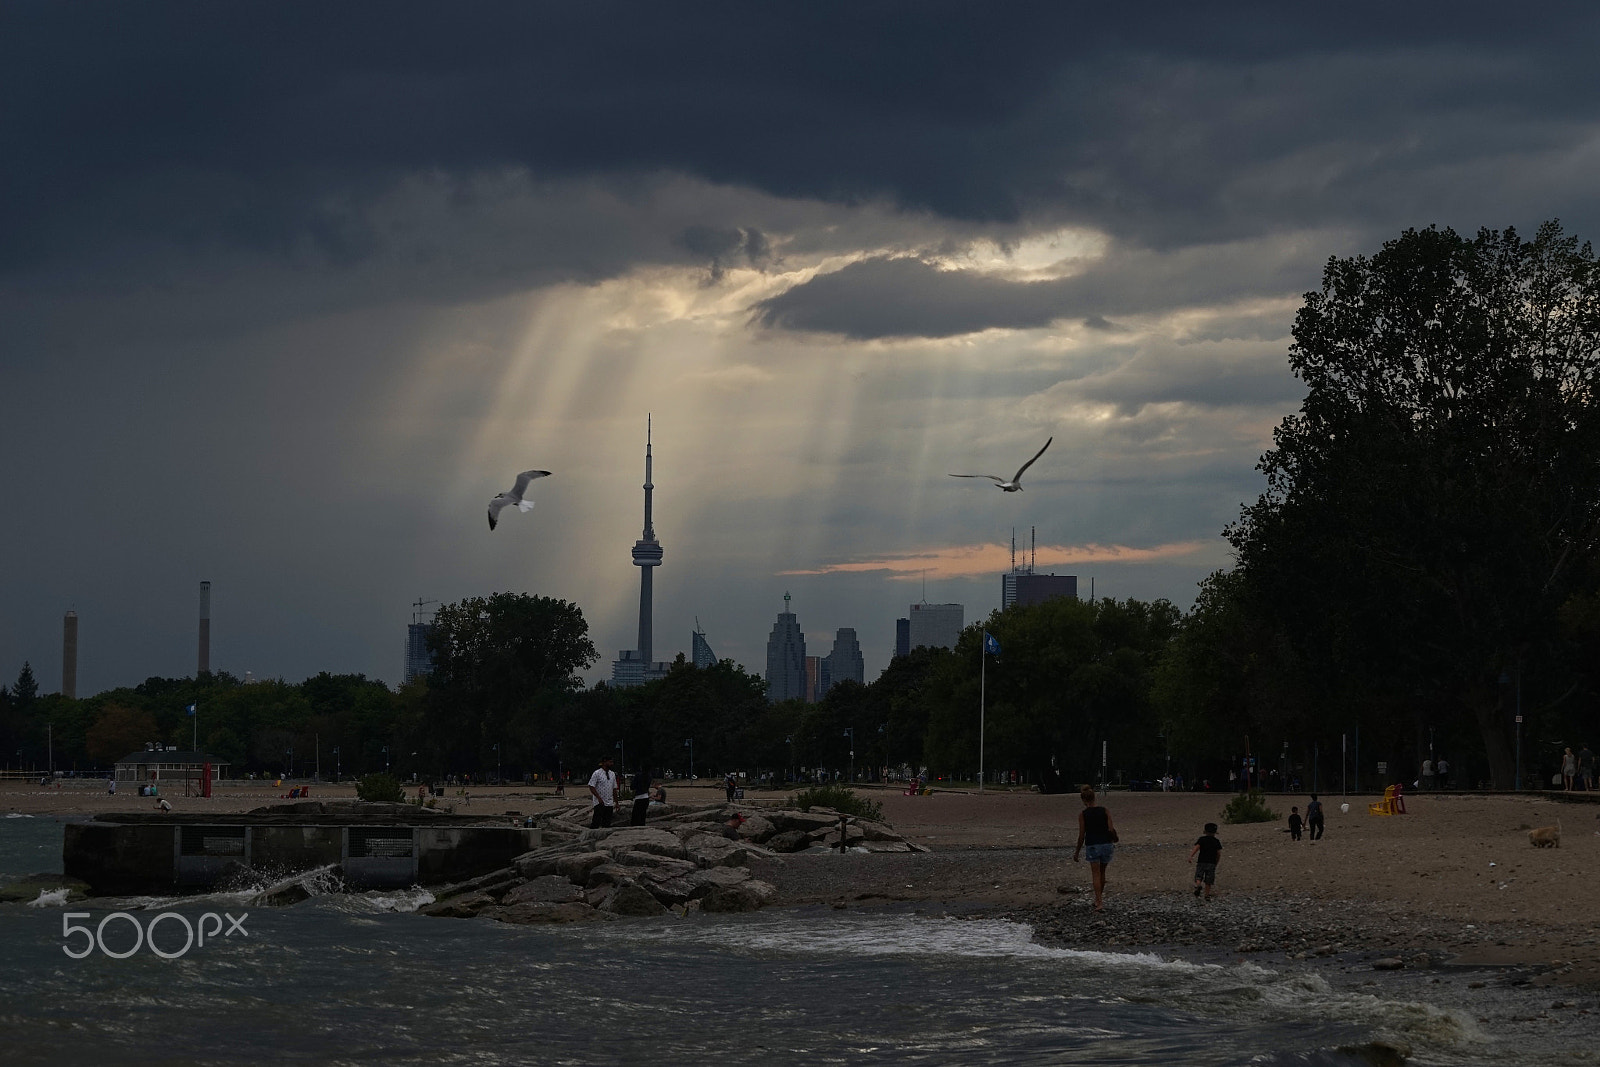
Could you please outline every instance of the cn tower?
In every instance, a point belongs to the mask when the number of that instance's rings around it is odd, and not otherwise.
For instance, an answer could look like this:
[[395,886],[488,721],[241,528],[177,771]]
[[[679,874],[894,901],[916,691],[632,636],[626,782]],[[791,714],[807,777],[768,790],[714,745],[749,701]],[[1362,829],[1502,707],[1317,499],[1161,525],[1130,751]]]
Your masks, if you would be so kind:
[[644,525],[642,538],[632,547],[632,563],[641,569],[641,583],[637,653],[647,678],[653,667],[653,594],[652,579],[653,569],[661,564],[664,552],[656,538],[653,527],[652,514],[652,417],[647,414],[647,440],[644,491]]

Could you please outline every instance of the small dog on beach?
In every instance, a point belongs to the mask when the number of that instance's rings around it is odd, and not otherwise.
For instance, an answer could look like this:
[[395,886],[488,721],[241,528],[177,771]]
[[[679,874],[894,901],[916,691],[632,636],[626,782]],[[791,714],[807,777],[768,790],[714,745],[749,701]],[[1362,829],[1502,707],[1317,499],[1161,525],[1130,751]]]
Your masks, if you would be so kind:
[[1533,847],[1539,848],[1560,847],[1561,832],[1558,818],[1557,825],[1535,828],[1529,831],[1529,839]]

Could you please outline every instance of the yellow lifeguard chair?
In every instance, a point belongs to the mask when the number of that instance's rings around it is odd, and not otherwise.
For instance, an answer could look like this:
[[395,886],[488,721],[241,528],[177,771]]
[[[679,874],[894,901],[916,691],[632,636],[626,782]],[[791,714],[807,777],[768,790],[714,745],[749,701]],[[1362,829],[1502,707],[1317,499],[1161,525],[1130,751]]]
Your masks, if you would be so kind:
[[1400,801],[1398,785],[1389,785],[1385,790],[1382,800],[1369,804],[1369,814],[1384,816],[1400,814],[1404,813],[1403,801]]

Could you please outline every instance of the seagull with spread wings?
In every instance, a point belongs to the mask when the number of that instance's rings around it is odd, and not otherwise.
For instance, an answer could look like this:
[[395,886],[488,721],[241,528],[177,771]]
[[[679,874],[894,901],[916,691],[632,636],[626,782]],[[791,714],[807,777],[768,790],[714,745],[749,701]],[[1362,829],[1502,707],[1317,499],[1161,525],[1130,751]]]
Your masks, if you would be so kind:
[[953,474],[949,476],[968,478],[988,478],[997,483],[997,487],[1006,493],[1022,491],[1021,480],[1023,474],[1044,452],[1049,447],[1053,440],[1053,435],[1036,454],[1019,468],[1015,474],[1009,481],[992,474]]
[[498,494],[488,504],[488,523],[491,530],[496,528],[499,512],[505,507],[513,504],[521,511],[525,512],[533,509],[535,503],[524,499],[524,494],[530,482],[536,479],[549,476],[551,472],[543,470],[528,470],[520,473],[517,477],[513,488],[509,491]]

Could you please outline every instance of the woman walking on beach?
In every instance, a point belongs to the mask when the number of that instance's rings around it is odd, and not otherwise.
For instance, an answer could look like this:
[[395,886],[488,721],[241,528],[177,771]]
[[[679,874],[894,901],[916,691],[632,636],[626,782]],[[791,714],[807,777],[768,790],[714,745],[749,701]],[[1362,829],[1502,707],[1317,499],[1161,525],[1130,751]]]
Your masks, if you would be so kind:
[[1574,789],[1574,780],[1578,771],[1577,759],[1569,745],[1565,749],[1562,759],[1562,765],[1561,769],[1564,789],[1570,791]]
[[1074,851],[1074,862],[1078,862],[1080,852],[1085,853],[1090,864],[1094,896],[1094,912],[1102,912],[1106,867],[1112,856],[1118,836],[1107,809],[1097,804],[1095,790],[1085,785],[1079,792],[1085,809],[1079,814],[1077,844]]

